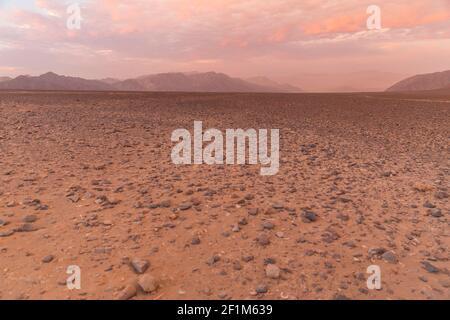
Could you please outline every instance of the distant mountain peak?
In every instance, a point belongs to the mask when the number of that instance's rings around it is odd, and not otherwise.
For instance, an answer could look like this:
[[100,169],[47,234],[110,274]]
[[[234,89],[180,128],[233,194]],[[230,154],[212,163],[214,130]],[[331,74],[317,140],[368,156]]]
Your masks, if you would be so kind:
[[416,75],[405,79],[398,82],[392,86],[385,90],[389,92],[408,91],[417,91],[436,90],[445,88],[450,87],[450,70],[438,72],[423,74]]
[[254,76],[256,77],[247,78],[246,80],[252,83],[262,86],[270,87],[273,88],[277,88],[279,91],[284,92],[300,92],[304,91],[300,88],[293,86],[289,84],[280,83],[270,79],[264,76]]
[[82,78],[59,75],[53,72],[48,72],[38,76],[20,76],[14,79],[7,79],[4,81],[0,81],[0,89],[21,90],[59,90],[72,91],[76,90],[85,91],[167,91],[194,92],[297,92],[301,91],[300,89],[289,85],[280,84],[265,77],[260,77],[259,82],[244,80],[239,78],[235,78],[223,73],[212,71],[206,72],[191,72],[187,73],[177,72],[173,72],[153,74],[125,80],[121,80],[110,78],[99,80],[87,80]]
[[45,73],[40,76],[59,76],[59,75],[55,73],[50,71],[50,72]]
[[59,75],[53,72],[48,72],[38,76],[26,76],[22,75],[7,81],[0,82],[0,89],[13,90],[45,90],[82,91],[107,91],[114,90],[114,88],[107,84],[96,80],[88,80],[80,78]]

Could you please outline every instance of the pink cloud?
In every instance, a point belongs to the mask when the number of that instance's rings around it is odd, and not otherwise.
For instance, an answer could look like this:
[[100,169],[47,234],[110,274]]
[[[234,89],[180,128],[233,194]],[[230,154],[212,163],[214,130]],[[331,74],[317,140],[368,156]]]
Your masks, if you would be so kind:
[[[48,65],[55,64],[54,70],[72,68],[71,61],[75,60],[84,63],[75,70],[98,74],[110,72],[113,67],[120,74],[132,76],[131,72],[147,72],[184,69],[207,68],[225,72],[258,73],[258,69],[265,70],[278,62],[276,73],[294,75],[299,72],[327,69],[339,70],[372,66],[379,57],[390,55],[393,67],[409,69],[412,63],[406,63],[424,54],[419,45],[403,59],[398,59],[405,44],[418,44],[424,41],[432,43],[450,37],[450,2],[446,0],[376,0],[382,11],[382,26],[391,30],[378,35],[366,34],[367,6],[374,3],[368,0],[263,0],[85,0],[81,2],[83,22],[81,31],[66,30],[66,8],[63,1],[53,0],[38,0],[34,3],[39,10],[27,11],[18,8],[0,14],[4,24],[0,24],[0,59],[5,58],[12,67],[27,65],[30,69],[37,70],[44,67],[25,60],[26,53],[48,60]],[[426,52],[436,69],[450,61],[441,58],[441,53]],[[388,63],[377,62],[380,68],[391,69]],[[110,52],[107,57],[98,53]],[[357,67],[351,61],[359,61]]]

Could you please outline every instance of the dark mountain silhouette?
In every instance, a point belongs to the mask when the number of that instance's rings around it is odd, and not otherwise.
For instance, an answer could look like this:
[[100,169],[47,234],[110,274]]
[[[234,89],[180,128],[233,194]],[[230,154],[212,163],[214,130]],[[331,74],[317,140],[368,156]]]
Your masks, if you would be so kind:
[[267,85],[255,83],[238,78],[234,78],[222,73],[211,72],[201,73],[193,72],[191,73],[163,73],[138,77],[139,78],[130,79],[114,84],[116,88],[121,90],[144,91],[174,91],[197,92],[292,92],[292,90],[282,86],[275,82],[273,82]]
[[95,80],[88,80],[80,78],[63,76],[50,72],[36,77],[22,75],[8,81],[0,82],[0,89],[17,90],[65,90],[70,91],[74,90],[87,91],[105,91],[114,90],[114,87],[106,83]]
[[450,70],[447,71],[417,75],[410,77],[399,82],[390,87],[386,91],[390,92],[409,91],[418,91],[435,90],[447,88],[450,88]]
[[258,83],[248,81],[238,78],[234,78],[222,73],[211,72],[201,73],[163,73],[138,77],[121,81],[121,80],[110,78],[99,80],[88,80],[81,78],[63,76],[50,72],[36,77],[30,76],[21,76],[0,82],[0,89],[9,90],[57,90],[74,91],[78,90],[83,91],[172,91],[195,92],[297,92],[301,89],[287,85],[283,85],[266,78],[262,79],[260,77]]

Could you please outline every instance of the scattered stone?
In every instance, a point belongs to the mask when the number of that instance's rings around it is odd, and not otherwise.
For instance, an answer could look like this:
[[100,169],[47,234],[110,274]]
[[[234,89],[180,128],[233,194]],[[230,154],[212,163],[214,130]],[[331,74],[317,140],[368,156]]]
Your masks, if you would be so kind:
[[256,293],[261,294],[267,293],[268,291],[268,289],[267,285],[263,284],[259,284],[258,286],[257,284],[256,290],[255,288]]
[[171,201],[169,200],[165,200],[160,203],[160,207],[165,208],[169,208],[171,205]]
[[446,288],[450,288],[450,281],[446,279],[443,279],[438,282],[440,283],[442,287]]
[[249,209],[248,210],[248,214],[254,216],[256,216],[257,215],[259,210],[257,209],[259,208],[251,208]]
[[439,191],[435,193],[435,198],[440,199],[438,200],[442,200],[448,198],[449,198],[449,194],[447,192],[441,191]]
[[273,264],[277,263],[275,262],[277,261],[273,258],[269,257],[268,258],[264,258],[264,265]]
[[239,225],[243,226],[248,224],[248,222],[246,218],[244,217],[245,218],[241,218],[238,222]]
[[36,221],[37,221],[37,216],[33,215],[28,215],[23,218],[23,222],[28,223],[32,223]]
[[369,292],[370,291],[366,288],[360,288],[358,291],[364,294],[368,294]]
[[266,246],[270,244],[270,240],[268,236],[267,235],[263,233],[264,234],[260,234],[257,238],[257,243],[262,246]]
[[385,248],[381,248],[382,247],[378,248],[372,248],[368,250],[368,254],[369,258],[370,258],[383,255],[387,250]]
[[218,262],[219,260],[220,262],[220,256],[216,255],[214,255],[210,257],[206,262],[209,266],[211,266]]
[[266,276],[273,279],[278,279],[280,275],[280,271],[279,267],[274,264],[268,264],[266,267]]
[[138,284],[142,289],[144,292],[149,293],[153,292],[157,290],[159,285],[157,279],[153,276],[149,274],[143,274],[145,275],[141,275],[138,280]]
[[0,238],[4,237],[8,237],[14,234],[16,232],[13,230],[7,230],[9,231],[4,231],[0,232]]
[[426,208],[435,208],[436,206],[430,202],[428,201],[426,201],[423,206]]
[[227,298],[228,295],[226,291],[220,291],[218,294],[218,298],[220,299],[224,299]]
[[134,259],[131,261],[131,265],[134,271],[138,274],[142,274],[147,270],[150,265],[149,261],[147,260],[138,259]]
[[436,208],[433,208],[429,210],[430,215],[433,217],[438,218],[443,217],[443,214],[440,209]]
[[303,222],[308,223],[315,222],[317,220],[317,216],[315,212],[309,211],[304,211],[302,215],[302,220]]
[[29,223],[24,223],[24,224],[17,228],[16,229],[15,231],[20,232],[32,232],[37,230],[38,229],[31,224]]
[[253,200],[254,199],[254,195],[252,194],[248,194],[243,198],[246,200]]
[[191,244],[194,245],[199,245],[201,241],[199,237],[198,236],[194,236],[191,241]]
[[284,238],[284,232],[280,231],[276,232],[275,235],[279,238]]
[[128,300],[136,296],[137,292],[137,285],[134,283],[130,284],[128,284],[119,294],[117,298],[119,300]]
[[393,252],[389,251],[386,252],[381,255],[382,259],[390,263],[394,264],[398,262],[398,260],[396,256]]
[[237,271],[241,270],[242,268],[242,267],[241,263],[237,260],[236,260],[234,261],[233,262],[233,269]]
[[192,207],[192,203],[188,202],[187,202],[180,204],[179,209],[183,211],[190,209]]
[[421,262],[423,266],[423,267],[427,272],[432,273],[439,273],[440,271],[441,270],[429,262],[427,261],[423,261]]
[[274,228],[274,224],[273,223],[268,221],[264,221],[262,224],[263,229],[272,230]]
[[325,243],[331,243],[339,239],[341,237],[335,232],[330,230],[326,232],[321,235],[322,239]]
[[249,262],[253,260],[254,260],[254,256],[252,255],[246,255],[242,257],[242,260],[245,262]]
[[49,263],[54,260],[54,256],[52,255],[49,255],[45,256],[42,260],[43,263]]
[[7,203],[6,206],[6,207],[11,208],[17,206],[17,203],[15,201],[11,201]]

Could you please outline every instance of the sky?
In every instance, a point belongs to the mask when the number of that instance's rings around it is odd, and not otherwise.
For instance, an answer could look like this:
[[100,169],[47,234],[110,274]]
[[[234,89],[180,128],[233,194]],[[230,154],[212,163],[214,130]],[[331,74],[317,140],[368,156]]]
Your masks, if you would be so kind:
[[[309,91],[337,91],[382,90],[399,80],[415,74],[450,70],[450,0],[188,0],[69,0],[0,0],[0,76],[37,75],[50,71],[61,74],[91,78],[129,78],[147,74],[166,72],[216,71],[243,78],[265,76],[277,81],[290,83]],[[380,7],[381,29],[369,30],[366,22],[373,12],[366,12],[370,4]],[[67,8],[75,3],[79,3],[81,19],[80,29],[69,29],[66,24],[73,12],[67,12]]]

